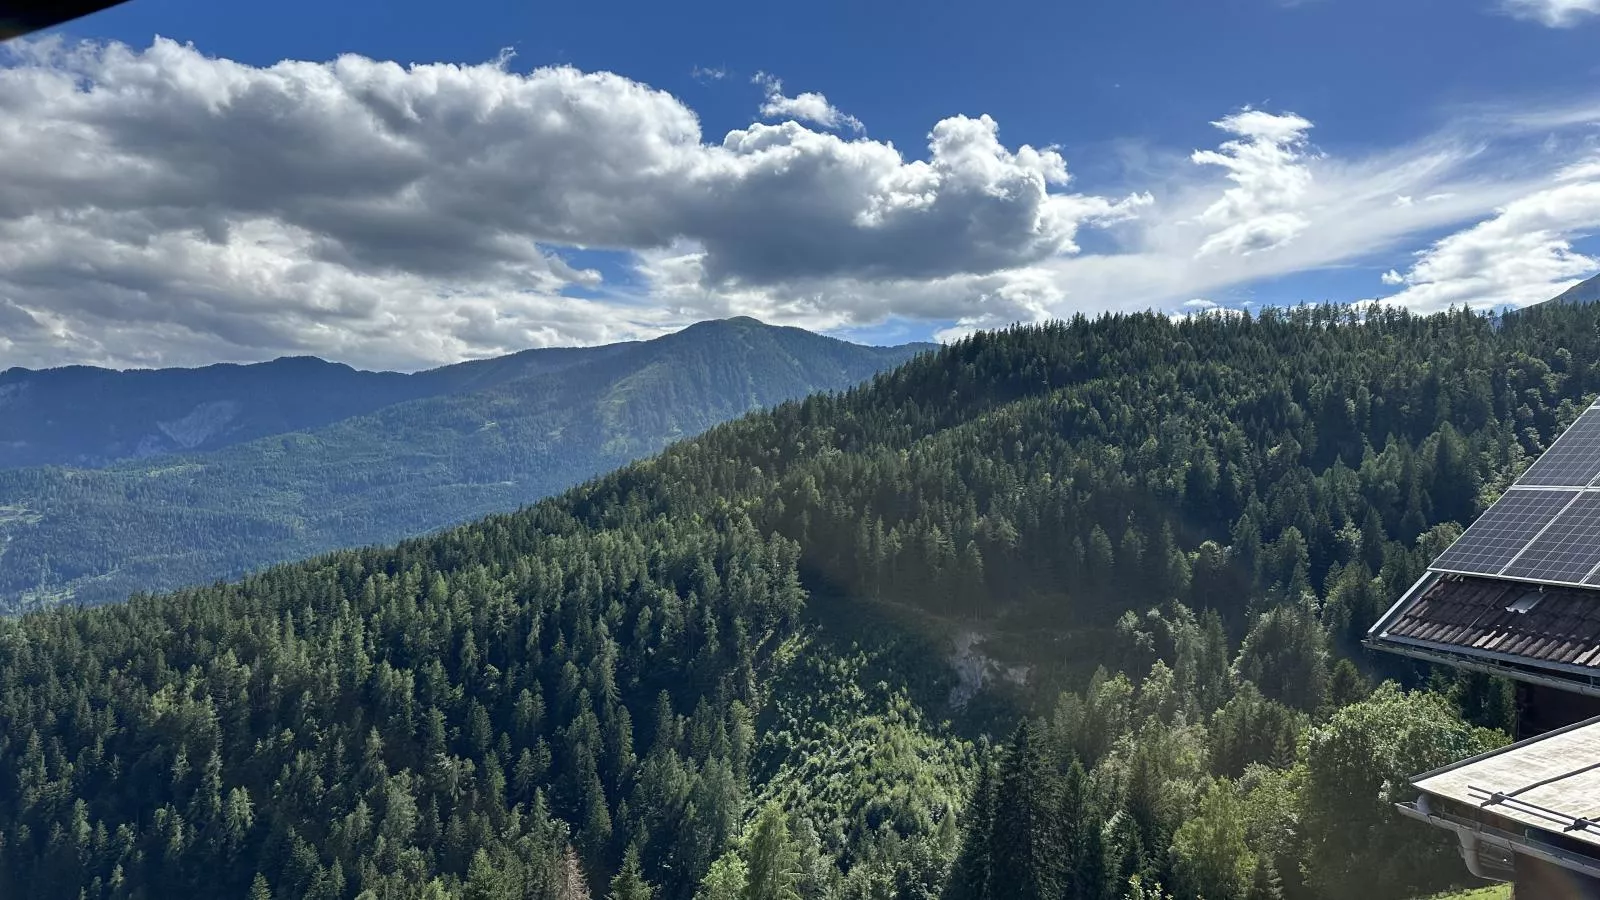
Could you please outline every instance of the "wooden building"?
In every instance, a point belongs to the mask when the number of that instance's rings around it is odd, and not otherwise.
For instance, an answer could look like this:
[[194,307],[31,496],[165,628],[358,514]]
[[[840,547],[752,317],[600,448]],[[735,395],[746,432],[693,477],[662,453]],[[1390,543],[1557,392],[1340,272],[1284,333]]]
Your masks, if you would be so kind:
[[1600,900],[1600,404],[1590,408],[1430,568],[1369,631],[1366,644],[1375,649],[1512,679],[1517,686],[1518,741],[1510,746],[1413,777],[1419,799],[1399,806],[1401,814],[1455,833],[1468,871],[1487,879],[1512,882],[1518,900]]

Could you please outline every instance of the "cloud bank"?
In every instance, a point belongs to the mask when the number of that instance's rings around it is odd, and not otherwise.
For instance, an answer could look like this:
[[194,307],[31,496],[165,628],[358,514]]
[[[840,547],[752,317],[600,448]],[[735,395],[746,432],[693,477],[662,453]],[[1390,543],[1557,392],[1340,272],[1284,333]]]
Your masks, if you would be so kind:
[[[955,115],[933,123],[916,155],[862,135],[860,123],[816,93],[786,94],[780,81],[762,75],[764,120],[714,138],[680,99],[620,75],[558,67],[514,72],[505,58],[476,65],[402,65],[355,56],[253,67],[159,38],[148,48],[35,40],[0,49],[0,359],[6,364],[175,365],[312,353],[369,367],[412,368],[537,346],[647,337],[703,317],[742,314],[824,330],[862,328],[893,317],[923,323],[945,339],[988,326],[1103,309],[1194,309],[1240,286],[1320,267],[1370,264],[1372,290],[1420,310],[1463,302],[1538,300],[1600,265],[1573,247],[1600,219],[1600,163],[1549,134],[1588,127],[1598,106],[1529,111],[1357,156],[1333,157],[1312,146],[1313,122],[1292,112],[1244,108],[1216,119],[1216,147],[1163,155],[1133,182],[1080,191],[1059,149],[1008,145],[992,117]],[[1537,153],[1515,143],[1539,134]]]

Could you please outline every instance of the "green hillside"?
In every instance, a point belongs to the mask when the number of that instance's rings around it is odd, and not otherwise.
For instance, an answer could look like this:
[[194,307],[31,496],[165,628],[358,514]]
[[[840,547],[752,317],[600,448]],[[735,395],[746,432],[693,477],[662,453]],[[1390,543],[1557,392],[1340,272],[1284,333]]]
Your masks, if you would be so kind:
[[[205,454],[167,455],[92,470],[45,467],[0,472],[0,536],[0,611],[66,602],[93,604],[124,599],[130,594],[237,576],[252,569],[341,547],[388,542],[524,505],[748,411],[818,391],[843,389],[913,356],[924,347],[868,348],[746,318],[704,323],[654,341],[578,351],[532,351],[533,356],[471,363],[410,377],[449,381],[428,389],[438,393],[309,431],[273,435]],[[517,376],[536,365],[544,374]]]
[[1242,319],[1117,316],[977,335],[853,389],[739,419],[536,506],[384,550],[347,550],[221,585],[91,610],[53,610],[0,623],[0,820],[0,895],[73,898],[226,896],[735,900],[1404,900],[1466,880],[1453,843],[1392,813],[1407,776],[1501,742],[1514,714],[1505,684],[1355,655],[1353,638],[1600,385],[1600,309],[1556,304],[1493,324],[1475,316],[1307,309]]

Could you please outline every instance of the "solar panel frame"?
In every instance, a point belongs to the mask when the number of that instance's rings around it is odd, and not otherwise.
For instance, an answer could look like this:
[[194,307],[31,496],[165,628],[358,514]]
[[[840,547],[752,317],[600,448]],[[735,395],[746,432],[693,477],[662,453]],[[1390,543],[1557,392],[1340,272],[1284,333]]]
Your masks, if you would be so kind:
[[1592,406],[1581,414],[1523,474],[1515,483],[1520,486],[1546,486],[1583,487],[1593,484],[1600,476],[1600,406]]
[[1522,552],[1502,570],[1501,574],[1506,577],[1555,583],[1580,584],[1600,565],[1600,492],[1586,491],[1564,509],[1537,537],[1530,540]]
[[1521,490],[1513,487],[1485,512],[1429,566],[1436,571],[1489,576],[1496,576],[1523,551],[1581,493],[1577,489]]

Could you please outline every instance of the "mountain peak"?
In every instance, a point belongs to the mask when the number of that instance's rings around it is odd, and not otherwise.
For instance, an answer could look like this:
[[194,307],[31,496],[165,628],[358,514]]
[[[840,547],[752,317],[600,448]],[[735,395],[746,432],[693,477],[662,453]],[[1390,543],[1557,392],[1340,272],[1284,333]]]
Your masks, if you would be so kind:
[[702,320],[686,327],[682,331],[699,330],[711,330],[735,328],[740,329],[772,329],[777,328],[754,318],[740,315],[726,318]]

